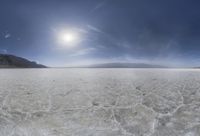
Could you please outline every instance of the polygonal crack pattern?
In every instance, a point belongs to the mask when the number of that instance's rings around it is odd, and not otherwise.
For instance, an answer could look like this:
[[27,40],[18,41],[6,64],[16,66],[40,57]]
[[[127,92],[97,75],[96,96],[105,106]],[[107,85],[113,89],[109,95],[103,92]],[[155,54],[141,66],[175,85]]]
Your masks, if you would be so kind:
[[169,70],[161,69],[15,69],[11,70],[1,69],[0,74],[0,136],[200,136],[200,70],[178,70],[174,69]]

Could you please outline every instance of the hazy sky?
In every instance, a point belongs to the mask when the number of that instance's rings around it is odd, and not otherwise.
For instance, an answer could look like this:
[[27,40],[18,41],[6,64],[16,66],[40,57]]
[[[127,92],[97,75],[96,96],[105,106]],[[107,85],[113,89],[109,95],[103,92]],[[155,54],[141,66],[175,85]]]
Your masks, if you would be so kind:
[[[30,59],[51,66],[63,66],[94,63],[109,62],[139,62],[158,63],[168,65],[200,66],[200,0],[0,0],[0,53],[5,53],[12,54]],[[75,43],[67,43],[64,45],[59,42],[60,35],[63,31],[71,33],[76,33]]]

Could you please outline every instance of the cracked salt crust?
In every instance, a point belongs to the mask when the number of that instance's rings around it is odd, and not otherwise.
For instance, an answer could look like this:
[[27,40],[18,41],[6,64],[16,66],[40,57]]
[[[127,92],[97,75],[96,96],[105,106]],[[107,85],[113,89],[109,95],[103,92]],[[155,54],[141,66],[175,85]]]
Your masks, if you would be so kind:
[[0,136],[90,136],[88,135],[97,136],[200,136],[200,70],[180,70],[176,69],[172,70],[158,69],[6,69],[0,70]]

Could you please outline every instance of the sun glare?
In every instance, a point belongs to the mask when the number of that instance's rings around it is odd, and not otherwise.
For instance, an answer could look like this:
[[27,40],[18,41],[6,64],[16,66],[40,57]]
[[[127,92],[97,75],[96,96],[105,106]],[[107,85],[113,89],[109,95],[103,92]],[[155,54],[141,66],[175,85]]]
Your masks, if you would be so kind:
[[79,37],[77,33],[76,32],[66,31],[65,32],[61,32],[58,36],[58,40],[60,44],[61,43],[63,45],[68,46],[72,46],[76,44],[79,40]]

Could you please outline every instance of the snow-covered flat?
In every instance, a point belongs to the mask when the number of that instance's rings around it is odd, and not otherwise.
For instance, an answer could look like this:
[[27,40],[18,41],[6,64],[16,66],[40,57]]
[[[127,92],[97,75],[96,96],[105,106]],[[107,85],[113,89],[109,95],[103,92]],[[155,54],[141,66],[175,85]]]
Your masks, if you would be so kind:
[[80,69],[0,69],[0,136],[200,136],[200,70],[184,69]]

